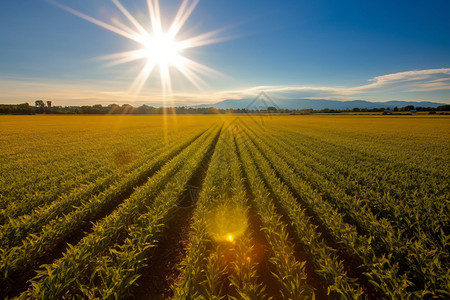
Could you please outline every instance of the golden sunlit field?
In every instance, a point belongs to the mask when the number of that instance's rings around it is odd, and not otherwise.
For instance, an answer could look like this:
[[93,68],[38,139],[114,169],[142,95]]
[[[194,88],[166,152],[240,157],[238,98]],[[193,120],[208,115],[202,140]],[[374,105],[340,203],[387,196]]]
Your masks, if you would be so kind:
[[138,299],[309,299],[314,296],[318,299],[393,299],[450,298],[450,167],[450,118],[446,116],[413,116],[319,115],[299,116],[243,115],[126,116],[0,116],[0,297],[72,299],[79,298],[120,299],[130,297]]

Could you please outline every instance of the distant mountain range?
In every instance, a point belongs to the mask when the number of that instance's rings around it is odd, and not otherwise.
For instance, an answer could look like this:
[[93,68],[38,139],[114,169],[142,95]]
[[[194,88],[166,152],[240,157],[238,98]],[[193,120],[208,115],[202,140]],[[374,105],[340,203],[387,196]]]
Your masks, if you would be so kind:
[[315,100],[307,99],[274,99],[271,101],[259,98],[260,99],[230,99],[221,101],[214,104],[205,104],[190,106],[196,108],[204,108],[213,107],[219,109],[240,109],[263,110],[270,106],[274,106],[279,109],[289,109],[293,110],[310,109],[319,110],[327,108],[329,109],[340,110],[358,108],[365,108],[369,109],[374,108],[385,108],[404,107],[409,105],[413,105],[416,107],[433,107],[433,108],[444,105],[449,105],[444,103],[428,102],[399,101],[377,102],[372,102],[363,100],[343,101],[319,99]]

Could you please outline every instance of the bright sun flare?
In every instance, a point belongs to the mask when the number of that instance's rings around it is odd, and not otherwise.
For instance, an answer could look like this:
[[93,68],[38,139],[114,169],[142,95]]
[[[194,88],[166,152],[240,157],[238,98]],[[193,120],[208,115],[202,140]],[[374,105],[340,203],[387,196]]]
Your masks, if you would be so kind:
[[116,21],[114,25],[98,20],[57,2],[53,1],[51,2],[69,12],[108,30],[131,40],[139,44],[140,49],[118,53],[100,57],[104,59],[110,60],[110,66],[131,62],[137,60],[143,60],[143,68],[136,77],[130,88],[131,94],[138,94],[142,89],[155,68],[159,68],[162,90],[165,96],[172,94],[172,85],[170,73],[171,66],[177,70],[195,86],[200,89],[206,84],[199,75],[219,74],[218,72],[193,60],[190,59],[183,55],[183,50],[202,46],[218,42],[221,40],[215,37],[218,31],[213,31],[205,33],[182,40],[178,40],[177,36],[185,23],[193,11],[199,0],[183,0],[177,12],[169,29],[165,31],[162,26],[159,0],[147,0],[148,11],[151,24],[150,28],[147,28],[136,20],[126,8],[117,0],[111,0],[126,18],[132,27],[121,22]]
[[176,65],[178,60],[177,59],[180,54],[180,48],[176,41],[167,35],[162,35],[155,37],[149,38],[148,42],[144,44],[143,54],[148,61],[154,61],[159,65]]

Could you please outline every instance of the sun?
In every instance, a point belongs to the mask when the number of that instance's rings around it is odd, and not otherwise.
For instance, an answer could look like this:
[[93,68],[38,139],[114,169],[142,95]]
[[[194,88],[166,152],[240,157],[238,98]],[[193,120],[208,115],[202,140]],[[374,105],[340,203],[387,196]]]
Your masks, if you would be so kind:
[[176,67],[180,60],[179,57],[181,53],[181,48],[179,44],[172,38],[167,34],[163,34],[155,37],[149,37],[147,41],[144,43],[144,47],[142,50],[142,54],[145,59],[150,62],[154,62],[159,65],[172,65]]
[[101,59],[109,60],[109,65],[114,66],[139,60],[143,61],[143,67],[130,86],[130,93],[136,95],[142,90],[154,70],[159,68],[162,92],[166,96],[172,94],[171,69],[175,69],[200,90],[205,84],[202,75],[221,74],[213,69],[186,57],[183,50],[203,46],[225,40],[215,37],[219,30],[213,31],[182,39],[178,38],[179,33],[200,0],[183,0],[169,28],[165,30],[162,24],[162,18],[159,4],[159,0],[147,0],[147,6],[151,26],[145,26],[138,22],[134,16],[123,6],[119,0],[111,0],[127,20],[129,24],[116,21],[114,25],[94,18],[54,1],[50,0],[55,5],[69,12],[101,27],[137,43],[139,47],[135,50],[123,52],[102,56]]

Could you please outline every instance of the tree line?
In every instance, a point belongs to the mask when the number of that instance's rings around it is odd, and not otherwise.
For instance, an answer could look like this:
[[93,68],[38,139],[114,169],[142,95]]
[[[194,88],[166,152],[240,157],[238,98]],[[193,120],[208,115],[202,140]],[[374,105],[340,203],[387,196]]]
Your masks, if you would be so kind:
[[[129,104],[117,105],[119,104],[112,104],[105,106],[100,104],[80,106],[54,106],[51,101],[36,100],[34,106],[29,105],[29,103],[15,104],[0,104],[0,114],[20,114],[24,115],[41,114],[100,114],[123,115],[150,115],[173,114],[216,114],[239,113],[282,113],[301,114],[324,113],[359,112],[381,112],[390,111],[390,108],[374,108],[370,109],[362,108],[356,108],[340,110],[326,108],[321,110],[307,109],[296,110],[286,109],[277,109],[276,107],[270,106],[265,109],[256,110],[248,109],[217,109],[213,107],[204,107],[198,108],[182,106],[178,107],[155,107],[143,104],[137,108]],[[445,105],[434,108],[432,107],[416,107],[409,105],[401,108],[394,107],[393,112],[408,112],[412,110],[433,112],[440,111],[450,111],[450,105]]]

